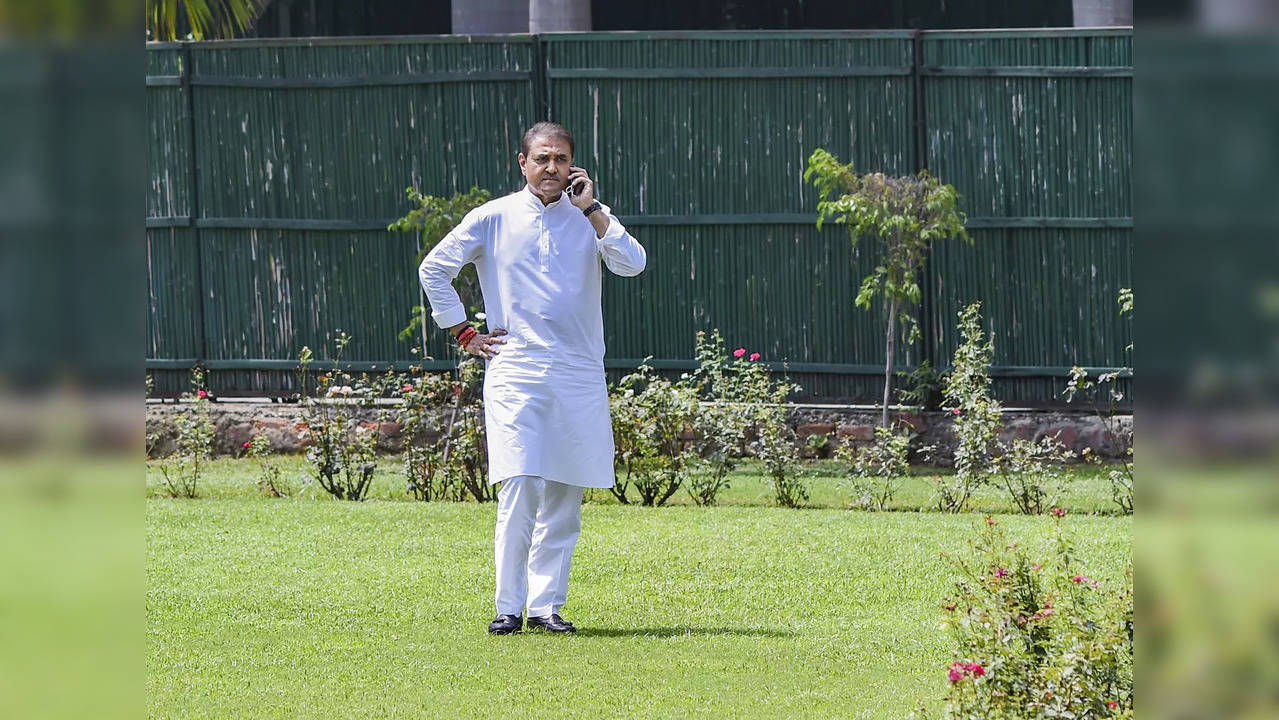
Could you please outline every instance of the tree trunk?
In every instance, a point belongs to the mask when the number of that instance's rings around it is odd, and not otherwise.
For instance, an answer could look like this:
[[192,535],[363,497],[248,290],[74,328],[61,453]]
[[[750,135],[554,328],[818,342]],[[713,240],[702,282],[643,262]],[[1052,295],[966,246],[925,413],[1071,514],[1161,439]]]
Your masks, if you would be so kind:
[[889,404],[892,381],[892,372],[894,356],[895,324],[898,302],[895,300],[890,302],[888,316],[886,339],[886,358],[885,377],[883,397],[883,407],[881,423],[884,428],[889,428]]
[[1083,27],[1131,26],[1133,22],[1133,0],[1073,0],[1072,5],[1074,27]]
[[529,3],[522,0],[452,0],[451,9],[451,34],[484,34],[525,33],[529,32]]
[[591,0],[532,0],[529,4],[529,33],[567,31],[592,31]]

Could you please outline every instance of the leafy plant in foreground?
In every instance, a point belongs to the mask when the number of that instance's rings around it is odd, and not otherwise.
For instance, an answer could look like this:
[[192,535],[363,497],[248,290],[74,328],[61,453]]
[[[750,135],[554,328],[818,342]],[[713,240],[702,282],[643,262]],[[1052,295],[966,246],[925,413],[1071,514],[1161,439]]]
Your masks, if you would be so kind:
[[[945,700],[944,717],[1019,719],[1072,718],[1078,720],[1132,717],[1134,697],[1133,653],[1134,609],[1131,563],[1117,588],[1089,577],[1065,529],[1064,510],[1054,509],[1054,551],[1052,557],[1034,562],[1017,542],[1010,542],[992,517],[972,545],[973,553],[969,558],[951,558],[959,572],[955,595],[944,602],[948,628],[956,644],[953,662],[944,670],[951,687]],[[928,717],[927,708],[920,706],[916,716]]]

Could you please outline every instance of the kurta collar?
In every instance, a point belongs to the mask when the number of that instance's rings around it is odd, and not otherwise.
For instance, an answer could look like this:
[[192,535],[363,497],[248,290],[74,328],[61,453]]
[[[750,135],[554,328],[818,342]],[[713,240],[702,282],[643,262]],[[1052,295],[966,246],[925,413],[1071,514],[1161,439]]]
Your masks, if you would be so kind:
[[561,191],[559,198],[544,206],[542,202],[533,192],[530,186],[526,184],[523,190],[527,200],[535,206],[540,211],[544,209],[549,211],[558,207],[565,197],[565,193]]

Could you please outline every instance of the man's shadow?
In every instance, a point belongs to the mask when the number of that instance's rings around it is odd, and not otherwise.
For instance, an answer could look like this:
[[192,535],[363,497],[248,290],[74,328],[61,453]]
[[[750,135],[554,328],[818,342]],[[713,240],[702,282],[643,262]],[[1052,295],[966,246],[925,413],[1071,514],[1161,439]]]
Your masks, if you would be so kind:
[[703,636],[786,637],[794,637],[795,633],[779,630],[762,629],[675,627],[641,628],[626,629],[616,628],[586,628],[579,629],[576,635],[587,637],[649,637],[664,638],[684,636],[692,637]]

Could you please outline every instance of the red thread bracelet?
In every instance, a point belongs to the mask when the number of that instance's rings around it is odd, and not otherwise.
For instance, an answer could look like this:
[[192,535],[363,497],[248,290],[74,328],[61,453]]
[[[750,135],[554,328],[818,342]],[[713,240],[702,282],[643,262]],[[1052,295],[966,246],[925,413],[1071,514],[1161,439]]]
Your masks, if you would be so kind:
[[476,330],[472,327],[467,327],[458,335],[457,340],[462,347],[466,347],[469,342],[474,336],[478,334]]

